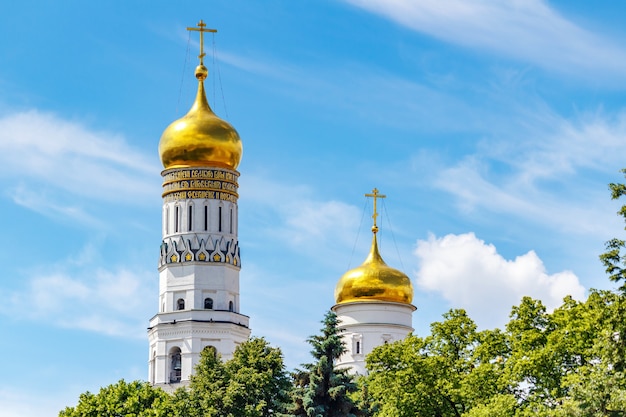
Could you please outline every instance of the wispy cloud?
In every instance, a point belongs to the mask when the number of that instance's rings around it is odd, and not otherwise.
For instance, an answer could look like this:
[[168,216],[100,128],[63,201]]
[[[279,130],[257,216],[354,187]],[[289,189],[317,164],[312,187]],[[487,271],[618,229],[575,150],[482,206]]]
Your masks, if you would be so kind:
[[8,300],[0,308],[0,313],[21,320],[40,320],[45,318],[48,322],[58,327],[80,329],[112,336],[132,338],[144,338],[146,319],[154,312],[150,310],[151,303],[147,294],[156,294],[155,282],[153,273],[133,271],[123,267],[105,269],[94,266],[87,268],[76,268],[74,264],[69,273],[62,267],[52,267],[53,271],[34,273],[28,278],[25,286],[15,289],[0,289],[3,299]]
[[63,205],[47,193],[45,189],[39,192],[33,189],[33,185],[27,186],[24,182],[20,182],[15,188],[11,189],[7,193],[14,203],[45,216],[55,218],[71,219],[72,222],[89,226],[98,229],[102,229],[106,226],[98,218],[90,214],[77,204],[75,205]]
[[604,74],[623,80],[626,69],[626,50],[614,42],[609,37],[594,33],[572,22],[542,0],[479,0],[470,2],[463,0],[344,0],[353,5],[383,16],[411,29],[455,44],[489,51],[533,64],[547,69],[589,78]]
[[[583,233],[607,239],[615,229],[615,216],[607,216],[607,204],[609,200],[604,184],[611,178],[617,179],[618,171],[623,165],[622,156],[626,151],[626,118],[624,113],[613,116],[597,114],[581,115],[577,121],[567,120],[555,115],[537,117],[529,115],[521,122],[517,122],[507,137],[486,138],[473,154],[466,155],[458,162],[439,169],[434,180],[435,186],[454,194],[463,210],[480,210],[498,213],[506,213],[570,233]],[[598,178],[603,185],[598,187]]]
[[[448,92],[440,83],[434,86],[389,71],[382,67],[355,61],[334,61],[332,65],[305,65],[290,63],[265,55],[253,57],[230,54],[221,54],[226,63],[270,81],[261,84],[271,86],[271,94],[279,94],[309,106],[316,106],[316,111],[311,113],[312,116],[328,119],[340,118],[342,123],[365,123],[374,127],[383,126],[408,131],[413,130],[455,132],[479,128],[486,123],[496,123],[496,117],[481,107],[470,104]],[[448,116],[454,114],[454,119]]]
[[[242,179],[241,196],[241,203],[244,208],[250,205],[249,212],[254,207],[253,215],[261,218],[256,222],[250,222],[261,229],[255,234],[259,237],[278,239],[295,249],[313,254],[317,257],[339,246],[350,245],[354,240],[354,236],[357,230],[361,212],[357,207],[340,201],[316,198],[313,190],[304,185],[292,185],[271,180],[259,175],[251,174]],[[243,209],[243,215],[249,216]]]
[[431,235],[427,241],[418,241],[415,253],[420,262],[417,278],[417,283],[421,290],[438,292],[454,306],[466,309],[476,322],[483,327],[496,327],[504,324],[512,306],[517,305],[523,296],[529,296],[542,300],[549,309],[557,308],[567,294],[577,299],[584,299],[585,289],[580,283],[577,276],[570,271],[548,273],[541,259],[532,251],[517,257],[513,260],[507,260],[498,253],[495,247],[479,239],[472,233],[458,235],[449,235],[439,238]]
[[[128,144],[121,135],[95,131],[79,123],[66,120],[50,113],[33,110],[24,112],[5,114],[0,117],[0,177],[11,180],[4,184],[16,182],[31,189],[44,190],[59,190],[75,197],[85,197],[92,200],[113,202],[120,204],[141,205],[158,195],[158,176],[159,168],[141,152]],[[27,197],[23,188],[15,202],[32,207],[32,193]],[[60,212],[74,209],[57,202],[50,202]]]

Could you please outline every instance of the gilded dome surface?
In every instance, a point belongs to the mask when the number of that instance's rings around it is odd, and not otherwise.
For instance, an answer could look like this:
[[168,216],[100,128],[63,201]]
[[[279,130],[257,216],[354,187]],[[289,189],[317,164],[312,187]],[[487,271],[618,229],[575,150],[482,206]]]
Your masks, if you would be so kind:
[[370,253],[362,265],[347,272],[340,278],[335,289],[335,299],[337,304],[362,301],[384,301],[411,304],[413,296],[413,290],[411,282],[408,276],[402,272],[387,265],[379,254],[376,237],[374,233]]
[[239,164],[242,156],[243,148],[241,140],[236,130],[227,122],[219,118],[211,109],[206,98],[203,81],[206,77],[207,71],[203,64],[196,69],[196,76],[199,82],[197,95],[194,104],[186,115],[170,124],[162,134],[159,144],[159,153],[164,169],[203,166],[211,166],[227,168],[235,170]]

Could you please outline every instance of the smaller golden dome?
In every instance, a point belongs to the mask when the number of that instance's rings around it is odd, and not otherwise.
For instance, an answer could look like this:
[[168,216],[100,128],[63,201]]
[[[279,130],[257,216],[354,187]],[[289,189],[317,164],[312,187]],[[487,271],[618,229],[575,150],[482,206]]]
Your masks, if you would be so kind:
[[227,122],[219,118],[211,109],[207,101],[203,82],[208,72],[205,65],[201,64],[196,68],[195,75],[199,82],[196,98],[192,107],[186,115],[170,124],[162,134],[159,144],[159,153],[164,169],[202,166],[213,166],[236,170],[241,160],[243,148],[241,140],[236,130]]
[[408,276],[399,270],[389,267],[384,261],[378,251],[376,235],[378,229],[375,225],[372,229],[374,233],[370,253],[362,265],[347,272],[338,281],[335,291],[336,304],[352,302],[381,301],[411,304],[413,296],[413,290],[411,282]]

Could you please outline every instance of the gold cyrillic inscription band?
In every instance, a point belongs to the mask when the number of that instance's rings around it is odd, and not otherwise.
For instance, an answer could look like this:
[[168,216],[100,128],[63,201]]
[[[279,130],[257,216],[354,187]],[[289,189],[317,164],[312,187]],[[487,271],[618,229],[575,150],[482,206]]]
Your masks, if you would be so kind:
[[215,199],[236,202],[238,197],[238,185],[237,181],[239,173],[228,170],[216,168],[217,169],[201,169],[183,168],[167,170],[162,173],[163,179],[163,198],[167,201],[192,198],[197,199]]

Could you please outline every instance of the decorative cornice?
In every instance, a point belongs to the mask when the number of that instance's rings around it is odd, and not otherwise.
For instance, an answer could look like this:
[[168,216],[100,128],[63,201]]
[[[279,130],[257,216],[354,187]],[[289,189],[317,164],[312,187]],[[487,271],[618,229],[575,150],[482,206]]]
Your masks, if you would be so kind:
[[222,236],[215,237],[210,235],[200,236],[193,234],[166,238],[163,240],[160,249],[159,267],[170,264],[193,262],[216,264],[226,264],[231,265],[237,268],[241,268],[240,251],[238,243],[235,239],[227,239]]
[[237,333],[238,334],[246,335],[250,333],[250,328],[236,323],[228,322],[209,322],[204,323],[200,326],[195,322],[186,322],[186,326],[183,322],[172,325],[168,323],[163,323],[149,329],[149,336],[157,340],[162,340],[174,337],[183,337],[191,335],[220,335],[220,338]]

